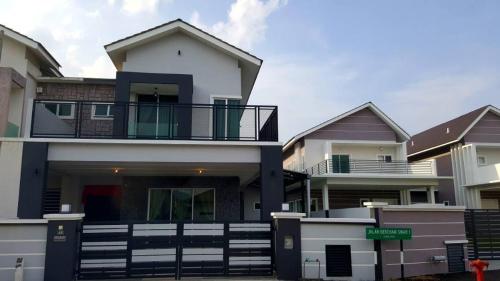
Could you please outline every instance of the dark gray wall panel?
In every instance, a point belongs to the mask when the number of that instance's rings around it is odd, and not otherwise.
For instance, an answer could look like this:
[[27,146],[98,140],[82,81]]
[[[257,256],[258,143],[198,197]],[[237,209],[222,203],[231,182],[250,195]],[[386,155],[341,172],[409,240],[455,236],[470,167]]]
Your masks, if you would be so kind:
[[42,217],[43,203],[43,199],[45,188],[48,164],[47,163],[48,143],[34,142],[25,142],[23,145],[23,152],[21,170],[21,176],[19,192],[18,217],[24,219],[34,219]]
[[282,161],[282,146],[262,146],[261,151],[260,178],[261,190],[260,194],[261,198],[261,220],[271,220],[270,212],[280,211],[282,204],[284,201],[284,189]]

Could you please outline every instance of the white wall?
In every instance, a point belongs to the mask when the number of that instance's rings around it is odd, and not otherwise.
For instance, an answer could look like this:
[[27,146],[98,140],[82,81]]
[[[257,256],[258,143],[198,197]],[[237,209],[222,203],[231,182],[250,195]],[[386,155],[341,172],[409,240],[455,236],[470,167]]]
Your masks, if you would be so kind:
[[23,109],[24,89],[16,88],[12,88],[11,91],[9,102],[9,106],[8,121],[13,124],[14,124],[19,127],[19,133],[22,124],[23,116]]
[[23,142],[4,142],[0,142],[0,218],[17,218],[17,213],[20,181],[21,175],[21,169],[23,146]]
[[3,38],[2,51],[2,55],[0,59],[0,67],[11,67],[24,76],[26,75],[27,71],[26,46],[22,44],[15,41],[5,36]]
[[487,165],[493,164],[500,163],[500,147],[496,148],[476,147],[476,154],[479,156],[484,156],[486,157]]
[[[126,61],[123,65],[123,71],[130,71],[156,73],[189,74],[193,74],[193,103],[211,103],[210,96],[229,96],[237,98],[241,97],[241,74],[237,59],[233,58],[190,37],[182,33],[178,33],[138,47],[128,51],[126,56]],[[180,49],[182,55],[177,55]]]
[[377,160],[377,155],[391,155],[394,160],[406,160],[406,150],[402,147],[405,144],[397,143],[389,145],[385,143],[376,144],[372,143],[359,143],[353,144],[345,143],[332,143],[328,140],[312,139],[305,138],[304,157],[305,167],[308,168],[319,163],[325,159],[325,154],[329,159],[332,154],[350,154],[351,159],[364,160]]
[[24,257],[24,281],[43,281],[44,277],[45,255],[46,251],[47,229],[46,221],[42,220],[17,220],[9,222],[0,222],[0,280],[5,281],[14,281],[14,275],[16,259],[19,257]]
[[344,144],[332,144],[332,154],[350,154],[350,159],[361,160],[377,160],[377,155],[391,155],[393,159],[399,158],[396,154],[396,146],[384,146],[380,145],[380,146],[371,144],[367,145],[359,144],[354,145]]
[[157,144],[139,144],[132,142],[127,144],[109,143],[50,143],[48,150],[48,161],[89,161],[93,162],[114,160],[112,161],[135,162],[159,162],[208,163],[260,163],[260,147],[256,145],[250,146],[208,145],[189,145]]
[[[317,223],[305,222],[312,219],[303,219],[301,222],[301,241],[302,257],[301,264],[307,259],[314,260],[319,259],[321,263],[320,277],[326,280],[349,280],[353,281],[370,280],[375,280],[375,259],[376,253],[374,250],[374,245],[373,240],[366,240],[365,235],[365,228],[369,226],[364,224]],[[325,245],[350,245],[351,249],[352,271],[353,277],[326,277],[326,265]],[[318,278],[318,263],[308,263],[303,274],[305,278]]]
[[305,151],[304,158],[305,166],[306,168],[310,168],[311,166],[315,165],[324,160],[325,160],[325,153],[327,150],[326,146],[327,144],[326,140],[308,139],[307,138],[303,141],[305,141],[305,148],[304,146]]

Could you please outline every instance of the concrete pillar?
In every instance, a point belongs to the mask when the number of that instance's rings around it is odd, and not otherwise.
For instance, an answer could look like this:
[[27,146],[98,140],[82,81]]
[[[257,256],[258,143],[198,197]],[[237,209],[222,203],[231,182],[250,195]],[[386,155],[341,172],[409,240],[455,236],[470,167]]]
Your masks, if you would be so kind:
[[325,184],[322,189],[323,208],[323,210],[328,210],[330,209],[329,202],[329,191],[328,186],[329,185]]
[[75,266],[77,263],[78,253],[77,255],[78,247],[79,231],[82,219],[85,214],[48,214],[43,217],[48,220],[45,263],[44,280],[57,281],[63,281],[74,280]]
[[435,201],[435,196],[434,192],[435,188],[433,187],[429,187],[426,189],[427,195],[427,202],[433,204],[437,203]]
[[304,217],[305,213],[276,212],[271,214],[274,225],[274,244],[276,276],[278,280],[300,280],[302,276],[301,255],[301,229],[300,218]]
[[281,211],[284,200],[284,184],[283,179],[282,156],[282,146],[262,146],[261,149],[260,178],[261,189],[260,194],[261,198],[261,213],[260,211],[261,220],[271,220],[271,212]]

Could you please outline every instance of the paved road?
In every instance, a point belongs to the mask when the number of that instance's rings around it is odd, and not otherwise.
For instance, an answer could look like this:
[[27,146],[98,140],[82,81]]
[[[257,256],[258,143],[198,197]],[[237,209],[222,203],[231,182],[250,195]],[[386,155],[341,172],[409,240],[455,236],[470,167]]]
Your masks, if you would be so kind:
[[[471,272],[467,272],[465,273],[449,274],[441,275],[427,276],[412,278],[408,278],[409,281],[475,281],[475,274]],[[486,271],[485,274],[485,281],[496,281],[500,280],[500,270],[493,270],[491,271]]]

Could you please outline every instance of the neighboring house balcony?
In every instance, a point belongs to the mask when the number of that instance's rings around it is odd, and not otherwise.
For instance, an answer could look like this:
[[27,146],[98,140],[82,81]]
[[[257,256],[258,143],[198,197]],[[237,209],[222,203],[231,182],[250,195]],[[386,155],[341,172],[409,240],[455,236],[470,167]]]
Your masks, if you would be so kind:
[[477,182],[482,184],[495,183],[500,183],[500,163],[496,163],[494,164],[479,166],[477,169]]
[[386,161],[382,160],[371,160],[351,159],[335,156],[331,159],[325,160],[307,169],[306,172],[311,175],[311,197],[314,210],[322,210],[363,207],[365,202],[383,202],[393,205],[404,205],[420,203],[428,203],[432,204],[440,202],[437,193],[439,182],[442,178],[437,176],[434,161],[424,161],[413,163],[401,160]]
[[305,171],[312,176],[341,176],[350,175],[355,176],[361,174],[369,174],[392,175],[425,176],[436,175],[435,166],[433,161],[423,161],[412,163],[410,163],[404,160],[393,160],[389,161],[379,160],[369,160],[351,159],[340,157],[332,157],[332,159],[324,160],[313,166],[306,169]]
[[278,142],[278,114],[276,106],[253,105],[243,105],[227,103],[221,104],[200,104],[129,102],[107,102],[44,100],[35,100],[33,104],[32,116],[31,137],[36,138],[69,138],[92,139],[125,139],[172,140],[227,141],[251,141]]

